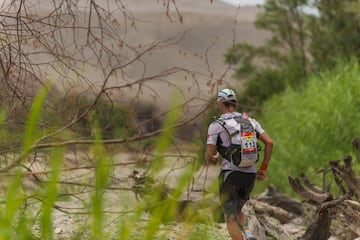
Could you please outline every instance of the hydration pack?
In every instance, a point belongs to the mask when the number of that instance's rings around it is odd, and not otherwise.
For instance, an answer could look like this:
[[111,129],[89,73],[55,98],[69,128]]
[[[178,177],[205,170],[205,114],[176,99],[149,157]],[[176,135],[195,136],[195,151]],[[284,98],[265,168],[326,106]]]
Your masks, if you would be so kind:
[[225,147],[221,145],[221,140],[219,136],[217,143],[217,149],[221,156],[229,161],[233,164],[239,167],[246,167],[254,165],[257,161],[259,157],[259,153],[260,147],[257,143],[257,134],[254,127],[248,118],[240,115],[228,118],[220,118],[216,120],[226,131],[230,139],[231,143],[229,147]]

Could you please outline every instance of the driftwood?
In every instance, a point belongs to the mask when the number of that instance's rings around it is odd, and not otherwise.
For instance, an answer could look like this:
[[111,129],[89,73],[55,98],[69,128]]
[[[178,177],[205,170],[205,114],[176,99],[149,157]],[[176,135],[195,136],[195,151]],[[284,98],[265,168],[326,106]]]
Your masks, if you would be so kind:
[[285,210],[279,207],[274,206],[264,203],[260,201],[250,201],[250,203],[254,210],[256,214],[264,214],[272,217],[278,219],[280,223],[286,223],[292,221],[295,217],[296,219],[296,215],[292,214],[292,213]]
[[285,195],[273,186],[270,185],[264,193],[258,195],[256,199],[251,199],[248,203],[254,210],[256,217],[267,237],[267,238],[261,238],[257,232],[254,233],[259,239],[263,239],[272,238],[270,239],[293,240],[297,239],[304,233],[305,229],[302,225],[304,213],[302,203]]
[[[274,206],[280,208],[280,209],[274,210],[279,212],[284,211],[284,210],[290,214],[297,215],[303,215],[303,211],[302,204],[301,202],[289,197],[286,195],[282,193],[276,188],[274,186],[270,185],[265,192],[261,194],[256,197],[256,200],[266,203],[269,205]],[[269,209],[269,213],[274,211],[270,210]]]
[[[328,188],[320,188],[311,183],[303,173],[300,178],[296,178],[289,176],[289,181],[290,185],[294,191],[301,195],[304,200],[316,206],[317,209],[311,223],[301,238],[305,240],[315,239],[320,240],[327,240],[331,235],[335,235],[342,239],[353,239],[360,236],[360,231],[357,226],[360,226],[360,205],[359,201],[360,197],[360,178],[356,174],[352,166],[352,156],[344,156],[342,161],[330,161],[330,169],[334,177],[337,186],[341,195],[336,197],[331,193],[330,193]],[[360,151],[360,139],[356,139],[351,142],[356,147],[357,155]]]

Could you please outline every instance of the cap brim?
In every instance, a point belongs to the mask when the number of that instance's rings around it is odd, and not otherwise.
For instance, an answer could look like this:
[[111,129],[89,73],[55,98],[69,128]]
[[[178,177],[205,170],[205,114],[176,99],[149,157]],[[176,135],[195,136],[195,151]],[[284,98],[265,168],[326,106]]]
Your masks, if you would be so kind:
[[222,97],[218,97],[216,100],[216,102],[222,102],[227,101]]

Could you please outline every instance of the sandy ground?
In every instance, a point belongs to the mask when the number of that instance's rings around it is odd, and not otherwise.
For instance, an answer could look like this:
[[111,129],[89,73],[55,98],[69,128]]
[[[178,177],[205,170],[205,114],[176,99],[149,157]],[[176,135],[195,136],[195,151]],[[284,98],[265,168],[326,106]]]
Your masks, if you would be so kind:
[[[137,198],[135,192],[127,190],[131,187],[133,183],[129,176],[134,170],[138,170],[141,176],[147,169],[140,166],[128,165],[120,165],[139,160],[140,155],[131,153],[119,153],[114,156],[113,161],[114,167],[110,179],[110,186],[111,190],[104,192],[103,199],[103,210],[108,213],[105,214],[103,231],[110,237],[107,239],[118,239],[119,233],[119,224],[128,218],[131,219],[137,208],[146,196]],[[55,239],[62,240],[68,239],[77,233],[84,231],[81,239],[90,239],[91,216],[88,214],[78,214],[80,212],[91,212],[91,208],[86,206],[91,202],[93,191],[88,192],[86,187],[68,185],[67,189],[68,193],[75,193],[74,197],[67,198],[56,202],[57,206],[66,211],[72,212],[77,214],[69,214],[65,212],[54,209],[53,214],[53,219]],[[222,240],[230,238],[223,223],[188,223],[180,221],[172,221],[160,225],[160,229],[156,232],[156,237],[165,237],[172,240],[181,240],[191,235],[193,231],[201,229],[204,233],[210,234],[214,240]],[[218,201],[217,196],[213,194],[204,194],[204,192],[193,192],[189,189],[200,190],[209,190],[212,186],[217,178],[219,166],[204,166],[194,175],[192,182],[185,189],[179,200],[206,201]],[[155,184],[164,183],[172,189],[178,185],[181,177],[185,172],[186,167],[192,162],[192,156],[184,152],[183,155],[188,157],[175,156],[174,152],[169,152],[164,160],[161,170],[154,175]],[[74,171],[64,172],[61,177],[63,182],[73,182],[87,184],[91,182],[93,171],[85,168]],[[140,217],[135,221],[135,225],[130,225],[132,233],[131,239],[137,240],[143,239],[145,228],[152,216],[147,212],[143,212]],[[81,166],[86,163],[87,156],[79,152],[77,156],[70,154],[67,155],[68,162],[65,163],[67,167]],[[211,222],[212,213],[212,209],[200,209],[201,214],[210,217],[208,222]],[[35,189],[33,184],[29,184],[30,179],[26,179],[26,190],[29,193]],[[39,202],[35,201],[29,202],[35,212],[40,208]],[[35,235],[39,234],[40,230],[37,224],[33,229]],[[35,164],[38,166],[31,166],[38,171],[42,168],[41,164]],[[85,191],[81,194],[75,194],[78,192]]]
[[[168,152],[159,171],[149,172],[144,165],[134,165],[129,163],[143,159],[142,155],[131,153],[117,153],[112,160],[113,166],[109,181],[108,190],[102,195],[104,216],[102,229],[107,239],[119,239],[122,222],[127,227],[131,234],[129,240],[140,240],[145,239],[146,229],[152,218],[151,211],[142,211],[137,215],[138,210],[144,208],[143,204],[147,204],[148,194],[152,195],[152,191],[137,195],[135,190],[129,190],[134,183],[129,176],[137,169],[139,177],[146,172],[148,176],[154,176],[154,182],[149,186],[155,190],[155,185],[164,184],[173,189],[181,183],[181,176],[187,172],[186,167],[191,165],[193,158],[192,154],[185,151],[178,155],[173,152]],[[178,200],[192,200],[195,205],[191,208],[191,215],[201,216],[200,220],[192,222],[181,221],[181,217],[168,220],[161,224],[154,235],[153,239],[181,240],[190,238],[197,239],[230,240],[225,223],[217,223],[214,219],[212,206],[218,204],[217,187],[217,178],[220,166],[209,166],[203,165],[193,176],[191,181],[187,184]],[[53,223],[55,239],[60,240],[73,238],[77,234],[82,239],[90,239],[92,218],[91,213],[91,200],[94,195],[93,189],[85,186],[68,185],[66,193],[74,193],[74,196],[56,202],[57,208],[74,213],[72,215],[54,208],[53,215]],[[92,178],[93,171],[89,168],[62,173],[62,181],[89,184],[93,182]],[[278,231],[284,230],[283,239],[292,240],[304,233],[304,228],[293,223],[281,226]],[[83,164],[88,165],[86,156],[79,152],[76,156],[68,153],[67,159],[72,161],[66,163],[67,167],[81,166]],[[266,239],[257,219],[253,217],[249,219],[253,230],[264,240]],[[256,216],[248,203],[243,210],[250,216]],[[27,203],[32,206],[32,210],[40,209],[40,204],[35,201]],[[36,224],[32,230],[36,236],[39,232],[40,228]],[[199,235],[193,236],[194,230]],[[168,198],[173,196],[169,194]],[[89,214],[80,214],[86,212]]]

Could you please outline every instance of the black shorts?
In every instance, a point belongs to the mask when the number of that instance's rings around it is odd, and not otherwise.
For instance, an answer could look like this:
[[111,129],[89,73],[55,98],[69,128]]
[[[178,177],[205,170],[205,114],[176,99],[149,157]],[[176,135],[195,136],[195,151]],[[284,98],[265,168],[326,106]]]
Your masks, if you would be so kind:
[[222,170],[219,175],[219,187],[220,199],[224,213],[227,214],[232,214],[240,212],[242,208],[246,201],[250,199],[250,194],[254,188],[256,177],[256,173],[247,173],[236,171],[232,171],[227,177],[224,182],[224,176],[227,171]]

